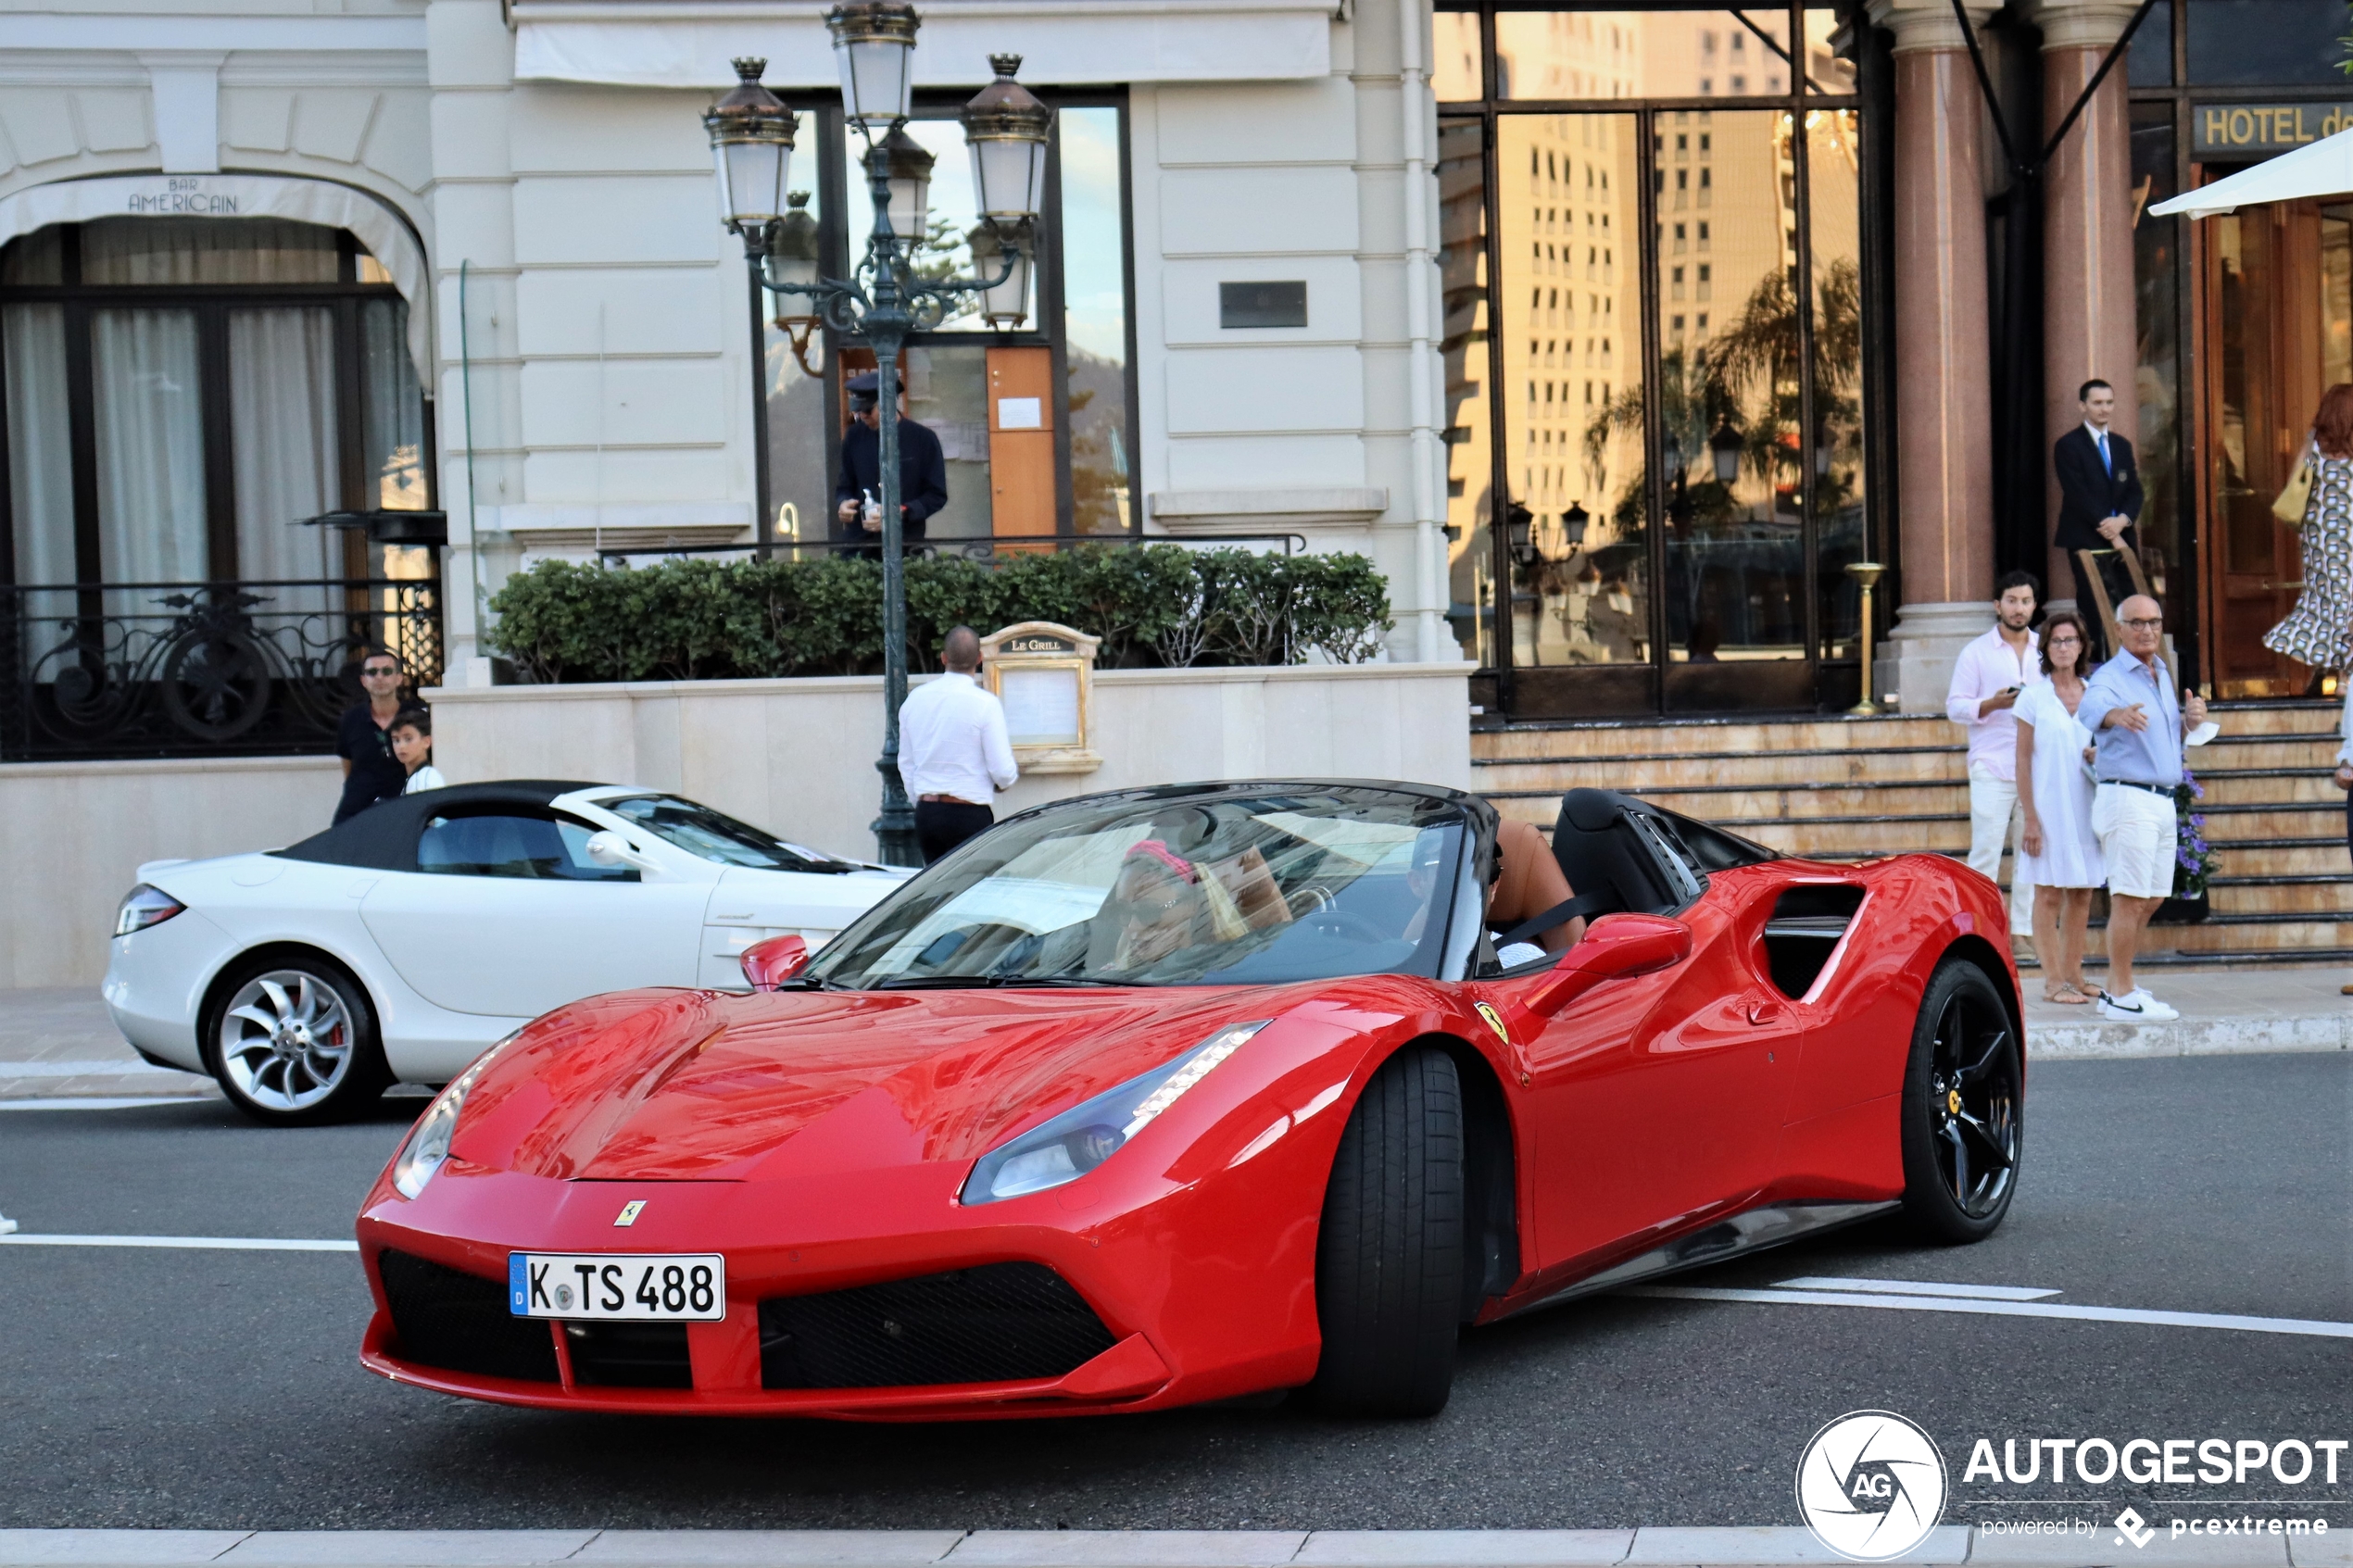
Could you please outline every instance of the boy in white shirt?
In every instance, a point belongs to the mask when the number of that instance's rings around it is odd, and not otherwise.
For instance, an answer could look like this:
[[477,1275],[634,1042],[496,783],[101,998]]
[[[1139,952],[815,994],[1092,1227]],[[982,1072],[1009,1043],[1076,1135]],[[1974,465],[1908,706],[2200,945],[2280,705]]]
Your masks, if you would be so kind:
[[446,787],[446,779],[431,762],[432,745],[430,713],[422,708],[405,710],[395,719],[387,736],[396,758],[409,774],[403,794],[410,794]]

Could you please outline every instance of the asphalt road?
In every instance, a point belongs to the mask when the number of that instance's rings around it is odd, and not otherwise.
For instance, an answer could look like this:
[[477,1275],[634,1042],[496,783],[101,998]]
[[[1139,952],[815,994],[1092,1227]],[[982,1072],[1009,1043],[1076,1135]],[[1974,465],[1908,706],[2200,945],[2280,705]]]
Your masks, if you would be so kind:
[[[0,1247],[0,1526],[359,1527],[1539,1527],[1794,1524],[1791,1473],[1807,1436],[1854,1408],[1893,1409],[1928,1428],[1952,1465],[1960,1521],[2032,1513],[1992,1499],[2027,1495],[2135,1502],[2145,1513],[2285,1494],[2341,1529],[2353,1525],[2353,1453],[2334,1486],[2005,1487],[1960,1479],[1977,1437],[2353,1437],[2353,1346],[2346,1338],[1891,1311],[1610,1298],[1568,1305],[1467,1336],[1453,1402],[1428,1423],[1335,1423],[1292,1404],[1121,1419],[914,1427],[568,1416],[476,1406],[380,1382],[356,1365],[368,1298],[350,1255]],[[1751,1286],[1807,1274],[2056,1288],[2062,1302],[2353,1322],[2353,1060],[2334,1054],[2040,1064],[2031,1074],[2028,1167],[2009,1223],[1991,1242],[1959,1251],[1918,1247],[1889,1227],[1858,1229],[1686,1277],[1681,1283]],[[360,1125],[293,1133],[251,1129],[219,1103],[0,1114],[0,1209],[30,1232],[338,1237],[417,1102]]]

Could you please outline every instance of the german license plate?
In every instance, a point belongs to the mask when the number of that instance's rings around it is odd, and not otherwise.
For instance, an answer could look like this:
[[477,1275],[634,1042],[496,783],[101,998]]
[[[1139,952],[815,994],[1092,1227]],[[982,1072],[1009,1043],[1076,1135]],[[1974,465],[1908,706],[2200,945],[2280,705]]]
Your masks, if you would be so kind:
[[510,1311],[514,1316],[589,1321],[683,1322],[724,1320],[726,1311],[724,1256],[720,1255],[581,1255],[510,1253]]

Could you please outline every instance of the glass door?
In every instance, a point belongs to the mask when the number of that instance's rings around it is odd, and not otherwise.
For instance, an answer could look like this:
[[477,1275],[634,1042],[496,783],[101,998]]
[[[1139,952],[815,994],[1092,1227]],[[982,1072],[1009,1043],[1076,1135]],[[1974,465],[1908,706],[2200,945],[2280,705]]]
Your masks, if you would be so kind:
[[2345,321],[2352,307],[2343,300],[2345,260],[2326,258],[2329,238],[2342,250],[2346,231],[2341,220],[2331,228],[2315,204],[2303,202],[2251,208],[2208,220],[2204,228],[2202,334],[2208,429],[2214,433],[2207,479],[2207,569],[2215,695],[2225,698],[2302,695],[2318,673],[2263,646],[2264,633],[2287,617],[2303,584],[2296,528],[2273,517],[2271,504],[2292,471],[2315,411],[2334,342],[2330,323]]

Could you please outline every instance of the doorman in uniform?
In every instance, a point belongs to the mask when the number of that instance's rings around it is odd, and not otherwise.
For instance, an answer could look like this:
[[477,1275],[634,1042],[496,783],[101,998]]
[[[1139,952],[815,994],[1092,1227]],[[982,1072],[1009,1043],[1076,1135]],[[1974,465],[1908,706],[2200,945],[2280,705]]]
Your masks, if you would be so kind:
[[[2091,669],[2109,654],[2088,576],[2076,551],[2138,547],[2136,522],[2145,499],[2132,443],[2108,429],[2117,405],[2114,391],[2107,382],[2095,378],[2082,383],[2078,395],[2083,422],[2059,438],[2054,447],[2054,466],[2062,498],[2053,543],[2066,552],[2074,578],[2077,608],[2095,646],[2079,668]],[[2102,558],[2102,577],[2112,608],[2137,591],[2120,560]]]
[[[867,371],[848,382],[853,421],[842,438],[839,473],[835,492],[837,518],[845,537],[878,546],[857,554],[879,559],[881,523],[878,512],[869,519],[864,506],[867,496],[880,497],[880,445],[877,375]],[[926,426],[905,417],[903,390],[898,429],[903,541],[912,546],[925,539],[927,520],[945,507],[949,499],[944,455],[938,436]]]

